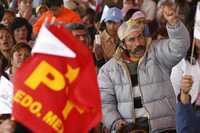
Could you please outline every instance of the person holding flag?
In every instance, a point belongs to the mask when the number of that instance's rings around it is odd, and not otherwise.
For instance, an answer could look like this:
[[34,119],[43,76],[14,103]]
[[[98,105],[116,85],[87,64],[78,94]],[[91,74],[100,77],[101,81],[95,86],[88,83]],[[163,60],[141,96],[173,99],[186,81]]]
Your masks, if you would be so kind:
[[196,133],[200,131],[199,122],[200,124],[200,116],[195,113],[192,106],[191,101],[191,97],[189,93],[191,91],[193,82],[193,77],[190,75],[184,75],[181,80],[181,90],[178,96],[178,102],[176,108],[176,125],[177,133]]
[[200,14],[200,2],[198,2],[196,10],[195,24],[194,31],[194,40],[188,53],[189,57],[181,61],[177,66],[172,69],[174,69],[172,75],[172,81],[176,74],[178,78],[176,79],[180,79],[180,81],[174,80],[179,83],[177,83],[173,82],[175,87],[175,91],[178,96],[177,98],[177,102],[176,111],[177,109],[176,115],[176,119],[177,133],[196,133],[200,131],[199,123],[200,121],[200,72],[199,74],[200,66],[200,33],[200,29],[199,25],[200,19],[199,12]]
[[[14,84],[13,111],[12,116],[16,122],[23,125],[32,132],[65,133],[86,133],[101,121],[101,104],[95,67],[93,61],[90,51],[82,42],[77,39],[62,25],[51,24],[47,24],[42,26],[35,44],[32,50],[32,56],[26,60],[16,72],[13,82]],[[13,124],[8,122],[7,121],[6,125]]]
[[64,7],[63,2],[63,0],[44,0],[44,4],[47,5],[47,6],[49,10],[46,12],[40,17],[39,18],[34,24],[33,27],[33,32],[36,36],[39,31],[42,25],[45,22],[46,18],[49,23],[53,18],[58,22],[56,23],[66,24],[76,22],[78,23],[81,22],[80,16],[76,13],[75,12]]
[[200,3],[198,3],[197,6],[195,22],[194,33],[194,37],[190,47],[187,53],[187,56],[183,59],[172,69],[171,78],[172,84],[176,95],[177,97],[181,90],[181,88],[180,90],[182,76],[186,74],[191,75],[193,78],[193,83],[192,88],[189,93],[190,93],[191,97],[191,102],[196,112],[200,114],[200,74],[200,33],[199,25],[200,19],[199,13],[200,15]]

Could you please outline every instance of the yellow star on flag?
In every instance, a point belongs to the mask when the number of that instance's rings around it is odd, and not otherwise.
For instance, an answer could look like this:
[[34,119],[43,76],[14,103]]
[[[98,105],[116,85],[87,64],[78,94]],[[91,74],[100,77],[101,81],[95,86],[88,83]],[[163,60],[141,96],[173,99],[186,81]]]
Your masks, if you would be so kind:
[[70,84],[77,78],[80,71],[80,68],[73,68],[69,65],[67,65],[67,69],[68,71],[65,75],[69,81]]

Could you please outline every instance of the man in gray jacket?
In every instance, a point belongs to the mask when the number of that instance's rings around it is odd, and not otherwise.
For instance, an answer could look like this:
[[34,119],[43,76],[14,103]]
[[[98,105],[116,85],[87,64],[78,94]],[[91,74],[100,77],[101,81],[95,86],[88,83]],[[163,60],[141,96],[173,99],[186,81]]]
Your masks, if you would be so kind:
[[[167,28],[169,39],[155,41],[146,47],[145,39],[142,31],[140,27],[135,25],[130,21],[124,22],[118,30],[118,35],[122,43],[117,50],[113,58],[106,63],[100,70],[98,76],[99,85],[102,99],[103,121],[104,125],[112,131],[119,130],[133,122],[132,126],[139,125],[141,128],[148,129],[150,133],[171,133],[175,128],[175,111],[176,99],[170,80],[170,75],[172,67],[175,65],[185,56],[190,43],[189,33],[182,22],[176,17],[175,8],[171,5],[165,5],[163,8],[163,13],[164,17],[167,21]],[[147,122],[147,125],[142,125]]]

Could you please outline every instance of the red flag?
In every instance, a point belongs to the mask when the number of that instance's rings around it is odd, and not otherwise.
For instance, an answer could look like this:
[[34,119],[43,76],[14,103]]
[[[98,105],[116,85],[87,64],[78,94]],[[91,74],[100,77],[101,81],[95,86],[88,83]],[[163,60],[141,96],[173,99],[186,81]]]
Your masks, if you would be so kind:
[[100,122],[102,114],[101,111],[101,107],[99,91],[97,84],[96,73],[92,57],[88,48],[87,48],[79,41],[74,38],[71,33],[62,27],[50,26],[46,29],[44,25],[39,34],[35,45],[33,49],[33,55],[25,61],[17,71],[14,80],[14,92],[13,115],[15,119],[30,129],[34,132],[41,133],[45,132],[50,133],[56,132],[61,133],[85,133]]

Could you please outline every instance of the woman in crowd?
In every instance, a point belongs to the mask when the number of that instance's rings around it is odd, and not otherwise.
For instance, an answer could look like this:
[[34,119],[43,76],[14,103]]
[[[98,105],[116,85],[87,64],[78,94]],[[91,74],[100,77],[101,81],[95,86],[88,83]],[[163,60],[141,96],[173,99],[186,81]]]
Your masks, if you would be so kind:
[[14,46],[13,47],[11,51],[10,58],[11,56],[10,61],[10,65],[11,65],[9,69],[6,71],[9,76],[9,78],[12,82],[13,76],[14,76],[16,71],[24,61],[28,56],[29,58],[31,51],[31,47],[27,44],[22,42],[20,43],[19,43]]
[[[25,43],[19,43],[15,45],[12,48],[10,56],[11,56],[10,64],[11,64],[10,68],[5,72],[5,67],[3,57],[2,59],[0,55],[0,70],[3,70],[1,71],[0,86],[1,86],[0,91],[0,107],[1,105],[0,112],[0,132],[7,132],[12,133],[10,132],[19,133],[26,133],[30,132],[30,131],[18,123],[14,123],[14,121],[10,120],[10,114],[12,111],[12,105],[13,89],[12,80],[15,73],[18,68],[19,68],[26,58],[30,56],[31,51],[31,47]],[[4,111],[1,115],[2,110]],[[6,96],[7,98],[6,100],[5,98]],[[8,74],[8,78],[7,76]],[[2,125],[1,123],[2,121]],[[3,98],[4,97],[4,100]]]
[[0,54],[2,54],[8,61],[9,59],[10,51],[12,47],[14,44],[13,36],[12,35],[8,28],[2,24],[0,24]]
[[18,43],[22,42],[27,43],[31,40],[32,32],[32,27],[30,23],[24,18],[20,17],[18,17],[14,19],[13,23],[11,23],[10,27],[9,27],[14,37],[15,42]]

